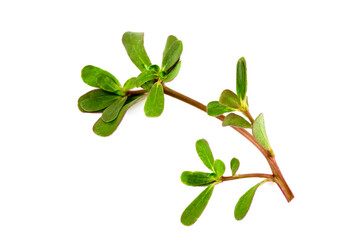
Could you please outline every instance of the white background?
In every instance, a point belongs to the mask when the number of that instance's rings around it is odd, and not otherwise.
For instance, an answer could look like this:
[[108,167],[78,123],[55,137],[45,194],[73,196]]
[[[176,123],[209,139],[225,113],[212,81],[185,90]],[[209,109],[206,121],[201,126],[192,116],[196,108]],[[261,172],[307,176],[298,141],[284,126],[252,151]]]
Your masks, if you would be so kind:
[[[324,239],[332,237],[339,239],[359,239],[359,139],[360,19],[358,1],[168,1],[0,1],[1,126],[0,177],[0,240],[21,239],[186,239]],[[187,170],[206,171],[195,151],[195,141],[201,138],[207,139],[215,157],[223,160],[229,169],[229,160],[234,156],[241,160],[240,173],[271,172],[263,156],[248,141],[231,129],[221,127],[220,122],[192,107],[169,97],[165,99],[165,109],[161,117],[154,119],[146,118],[143,112],[143,102],[128,112],[119,128],[111,137],[103,138],[92,133],[92,125],[100,115],[80,113],[77,108],[77,97],[92,89],[80,79],[80,70],[86,65],[91,64],[110,71],[123,83],[129,78],[137,75],[139,71],[130,61],[121,42],[122,34],[127,31],[145,31],[145,47],[153,63],[159,64],[167,36],[173,34],[183,41],[182,68],[178,77],[167,85],[203,103],[218,99],[222,89],[235,89],[235,68],[238,58],[245,56],[248,67],[248,91],[250,110],[255,117],[263,111],[269,138],[277,157],[278,163],[296,198],[288,204],[276,185],[268,183],[261,187],[255,196],[252,207],[244,221],[236,221],[233,216],[233,209],[239,197],[259,180],[253,179],[229,182],[217,185],[208,205],[200,219],[192,227],[185,227],[180,222],[181,212],[203,189],[185,186],[179,181],[181,172]]]

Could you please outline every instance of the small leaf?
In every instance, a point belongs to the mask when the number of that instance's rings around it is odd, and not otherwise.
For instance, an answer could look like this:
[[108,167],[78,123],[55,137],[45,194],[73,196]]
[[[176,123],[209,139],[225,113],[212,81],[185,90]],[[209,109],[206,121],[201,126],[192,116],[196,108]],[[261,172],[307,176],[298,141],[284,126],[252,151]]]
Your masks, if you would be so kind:
[[244,57],[242,57],[238,60],[237,65],[236,84],[236,88],[238,97],[243,101],[247,100],[246,99],[247,83],[247,73],[246,62]]
[[135,83],[136,81],[136,77],[131,77],[133,78],[128,79],[125,83],[123,87],[123,89],[125,92],[136,87]]
[[96,89],[91,91],[90,91],[83,95],[78,99],[78,107],[80,111],[85,112],[99,112],[97,111],[87,111],[81,107],[81,103],[85,100],[99,98],[97,97],[110,96],[114,96],[119,97],[110,93],[105,91],[101,89]]
[[236,158],[232,158],[231,162],[230,163],[230,167],[232,172],[232,176],[234,176],[236,173],[240,165],[240,163],[238,159]]
[[180,70],[181,66],[181,61],[179,61],[173,69],[164,77],[163,81],[164,83],[172,81],[178,74]]
[[240,198],[235,207],[234,215],[236,220],[241,220],[244,218],[248,211],[250,207],[255,193],[258,187],[262,185],[262,184],[267,181],[265,180],[257,184],[251,188]]
[[251,124],[246,120],[242,117],[236,114],[232,113],[228,114],[223,121],[222,126],[233,126],[243,128],[251,128]]
[[188,171],[184,171],[181,175],[181,180],[183,184],[190,186],[206,186],[216,181],[216,180],[213,175],[210,174],[212,173],[197,172],[199,171],[192,172]]
[[211,101],[213,102],[209,102],[207,106],[207,112],[209,116],[217,116],[221,115],[225,113],[234,111],[234,109],[228,107],[220,104],[219,103],[218,101]]
[[162,83],[156,82],[152,87],[145,103],[144,110],[146,116],[149,117],[156,117],[160,116],[163,111],[164,107],[164,95],[163,88],[161,84]]
[[219,159],[218,159],[214,162],[214,166],[215,172],[218,178],[222,176],[223,176],[223,175],[225,171],[225,165],[223,161]]
[[99,87],[97,83],[97,77],[101,74],[103,74],[111,78],[116,80],[116,78],[110,73],[102,69],[91,65],[88,65],[84,67],[81,72],[81,76],[84,82],[90,86],[95,87]]
[[190,204],[184,211],[181,217],[181,221],[183,225],[189,226],[195,223],[202,213],[207,205],[210,198],[212,194],[214,187],[214,185],[209,185],[205,190],[201,192],[199,196],[193,200]]
[[150,91],[152,87],[156,81],[157,80],[151,80],[147,82],[142,85],[141,88],[142,88],[147,91]]
[[136,32],[125,32],[122,39],[123,45],[124,45],[128,55],[133,63],[137,66],[140,71],[145,71],[152,65],[150,60],[145,50],[144,45],[144,33]]
[[140,87],[141,86],[145,83],[151,80],[154,80],[158,78],[158,74],[156,72],[149,70],[144,72],[143,72],[139,74],[136,80],[136,87]]
[[114,121],[108,122],[104,122],[100,116],[99,120],[94,124],[93,129],[94,133],[95,133],[100,136],[104,136],[103,137],[111,135],[117,128],[121,122],[127,110],[133,105],[137,102],[141,100],[144,95],[140,94],[141,95],[133,95],[129,97],[126,101],[124,105],[121,109],[117,117]]
[[238,109],[241,107],[240,100],[237,96],[236,94],[229,90],[224,90],[221,94],[219,101],[219,103],[226,106],[234,109]]
[[272,151],[267,135],[265,129],[264,118],[262,112],[255,120],[253,124],[252,132],[255,139],[262,147],[267,150]]
[[157,65],[151,65],[149,68],[150,71],[155,71],[153,72],[159,73],[160,71],[160,67]]
[[162,63],[162,70],[166,72],[179,60],[183,49],[183,45],[181,41],[179,40],[177,40],[173,42],[173,43],[169,48],[164,57]]
[[107,107],[119,98],[119,96],[115,95],[106,95],[99,97],[86,99],[80,102],[80,104],[81,108],[88,112],[92,112],[99,111],[106,108]]
[[106,91],[115,93],[122,96],[125,94],[120,84],[117,79],[115,79],[103,74],[99,74],[97,79],[97,83],[100,88]]
[[211,150],[208,143],[205,139],[201,139],[196,142],[196,150],[200,158],[203,162],[206,167],[212,171],[215,172],[214,165],[214,158],[212,154]]
[[164,59],[165,55],[169,49],[172,44],[177,40],[178,40],[175,36],[169,35],[171,36],[168,36],[164,51],[163,52],[163,57]]
[[121,97],[110,105],[110,106],[105,109],[102,115],[102,120],[105,122],[110,122],[114,120],[115,120],[124,104],[127,98],[128,97]]

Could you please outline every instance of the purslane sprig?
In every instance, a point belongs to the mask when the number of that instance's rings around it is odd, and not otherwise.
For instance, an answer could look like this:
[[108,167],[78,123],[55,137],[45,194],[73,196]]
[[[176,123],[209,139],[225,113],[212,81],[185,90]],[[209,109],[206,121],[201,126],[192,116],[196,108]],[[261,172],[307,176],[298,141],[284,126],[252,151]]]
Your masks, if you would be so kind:
[[100,68],[90,65],[84,67],[81,73],[81,77],[86,84],[97,89],[90,91],[79,98],[78,105],[80,111],[91,113],[103,113],[92,129],[98,136],[109,136],[115,131],[121,122],[127,110],[135,104],[146,97],[144,108],[145,115],[149,117],[157,117],[161,115],[164,109],[164,94],[173,97],[191,105],[222,121],[222,126],[231,127],[251,142],[264,156],[272,170],[272,174],[258,173],[236,174],[240,164],[238,158],[233,158],[230,162],[231,176],[224,176],[226,166],[222,160],[215,160],[206,140],[201,139],[196,142],[196,150],[203,163],[212,172],[184,171],[181,176],[181,181],[189,186],[207,187],[185,210],[181,217],[181,222],[187,226],[195,223],[205,208],[216,185],[225,181],[247,178],[263,178],[263,180],[251,188],[244,194],[240,198],[235,206],[234,215],[237,220],[243,219],[248,211],[255,193],[259,186],[269,181],[275,182],[279,187],[289,203],[294,197],[281,172],[276,162],[274,152],[270,145],[266,132],[263,114],[259,114],[254,120],[249,111],[247,92],[247,69],[246,62],[243,57],[238,60],[236,67],[236,94],[228,89],[222,91],[218,101],[212,101],[206,106],[186,96],[167,87],[166,84],[176,78],[181,68],[180,58],[183,50],[183,43],[172,35],[168,37],[162,56],[161,66],[152,64],[144,48],[144,33],[127,32],[123,35],[122,42],[131,60],[141,72],[138,76],[128,79],[123,86],[112,74]]

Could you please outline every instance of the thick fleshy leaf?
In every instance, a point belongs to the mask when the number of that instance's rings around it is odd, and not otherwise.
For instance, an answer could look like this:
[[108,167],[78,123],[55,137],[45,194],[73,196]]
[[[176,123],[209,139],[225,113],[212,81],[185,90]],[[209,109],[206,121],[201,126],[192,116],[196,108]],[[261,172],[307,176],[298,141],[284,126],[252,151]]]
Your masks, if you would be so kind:
[[210,116],[217,116],[221,115],[225,113],[234,111],[234,109],[228,107],[220,104],[219,103],[218,101],[211,101],[213,102],[209,102],[207,106],[207,114]]
[[218,159],[214,162],[214,166],[215,172],[217,176],[218,177],[224,176],[223,175],[225,171],[225,165],[223,161],[219,159]]
[[81,72],[81,76],[84,82],[90,86],[95,87],[99,87],[97,81],[97,77],[101,74],[105,75],[117,81],[117,79],[110,73],[102,69],[91,65],[88,65],[84,67]]
[[102,120],[105,122],[110,122],[114,120],[115,120],[124,104],[127,98],[128,97],[120,97],[119,99],[114,102],[108,107],[104,110],[102,116]]
[[173,43],[169,48],[164,57],[162,63],[162,70],[166,72],[179,60],[183,49],[183,45],[181,41],[179,40],[177,40],[173,42]]
[[151,80],[147,82],[142,85],[141,88],[142,88],[147,91],[150,91],[153,85],[155,84],[156,80]]
[[215,172],[214,165],[214,158],[212,154],[211,150],[208,143],[205,139],[201,139],[196,142],[196,150],[200,158],[206,167],[212,171]]
[[142,72],[146,70],[152,65],[150,60],[145,50],[144,45],[144,33],[136,32],[125,32],[123,36],[122,41],[129,56],[131,60]]
[[181,180],[183,184],[190,186],[206,186],[216,181],[216,179],[211,173],[207,173],[195,171],[195,172],[188,171],[184,171],[181,175]]
[[265,128],[264,117],[262,113],[255,119],[255,120],[253,124],[252,132],[255,139],[263,148],[270,151],[272,150],[266,133]]
[[145,83],[151,80],[154,80],[158,78],[158,73],[157,73],[153,71],[150,70],[143,72],[139,74],[136,80],[136,87],[140,87],[141,86]]
[[235,93],[234,93],[230,90],[224,90],[221,94],[221,95],[219,99],[219,103],[226,106],[234,109],[238,109],[241,107],[240,100]]
[[234,214],[236,220],[242,220],[246,215],[250,207],[255,193],[259,186],[261,186],[266,180],[263,181],[257,184],[251,188],[240,198],[235,207]]
[[233,126],[243,128],[251,128],[251,124],[246,120],[242,117],[236,114],[232,113],[228,114],[223,121],[222,126]]
[[105,91],[101,89],[96,89],[94,90],[90,91],[83,95],[78,99],[78,107],[80,111],[85,112],[99,112],[97,111],[87,111],[81,107],[81,102],[85,101],[83,100],[93,99],[105,96],[114,96],[119,97],[111,93]]
[[140,95],[133,95],[129,97],[126,101],[124,105],[121,109],[117,117],[114,121],[110,122],[104,122],[101,117],[94,125],[93,128],[94,133],[95,133],[100,136],[104,136],[103,137],[111,135],[117,128],[121,122],[127,110],[133,105],[137,102],[141,100],[144,95],[142,94]]
[[103,74],[99,74],[97,78],[97,83],[100,88],[106,91],[111,92],[112,92],[121,96],[122,96],[125,94],[120,84],[117,79],[115,79]]
[[88,112],[92,112],[99,111],[106,108],[119,98],[119,96],[115,95],[104,95],[106,96],[101,96],[99,97],[86,99],[80,102],[80,107],[84,110]]
[[180,70],[181,66],[181,61],[179,61],[173,69],[164,77],[163,82],[166,82],[164,83],[172,81],[178,74]]
[[164,95],[163,88],[161,84],[162,83],[156,82],[152,87],[145,103],[144,110],[146,116],[149,117],[156,117],[160,116],[163,111],[164,107]]
[[157,73],[159,73],[161,69],[160,68],[158,65],[151,65],[149,68],[149,70],[153,71]]
[[202,213],[207,205],[210,198],[212,194],[214,187],[214,185],[209,185],[205,190],[201,192],[199,196],[193,200],[190,204],[184,211],[181,217],[181,221],[183,225],[189,226],[195,223]]
[[236,84],[236,88],[238,97],[243,101],[247,100],[246,99],[247,83],[247,73],[246,62],[244,57],[242,57],[238,60],[237,65]]
[[240,165],[240,163],[238,159],[236,158],[232,158],[231,162],[230,163],[230,167],[232,172],[232,176],[234,176],[236,173]]
[[172,44],[177,40],[178,40],[175,36],[169,35],[171,36],[168,36],[164,51],[163,52],[163,57],[164,59],[165,55],[169,49]]
[[136,77],[131,77],[133,78],[128,79],[125,83],[123,87],[123,90],[126,91],[127,91],[136,87]]

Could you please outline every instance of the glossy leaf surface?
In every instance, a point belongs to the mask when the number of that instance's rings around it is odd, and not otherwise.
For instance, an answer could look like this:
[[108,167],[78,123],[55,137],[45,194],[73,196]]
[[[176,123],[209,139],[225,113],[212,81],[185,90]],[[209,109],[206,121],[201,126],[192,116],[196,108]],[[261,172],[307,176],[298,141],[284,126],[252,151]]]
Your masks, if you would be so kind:
[[154,80],[158,78],[158,74],[156,72],[149,70],[144,72],[143,72],[139,74],[136,80],[136,87],[140,87],[141,86],[145,83],[151,80]]
[[223,121],[222,126],[233,126],[243,128],[251,128],[251,124],[246,120],[242,117],[236,114],[232,113],[228,114]]
[[144,110],[146,116],[149,117],[156,117],[160,116],[163,111],[164,107],[164,95],[163,88],[161,84],[162,83],[156,82],[152,87],[145,103]]
[[166,72],[179,60],[183,49],[183,45],[181,41],[179,40],[175,40],[171,46],[170,46],[165,55],[162,62],[162,70]]
[[184,171],[181,175],[181,180],[185,185],[192,186],[206,186],[216,181],[216,179],[211,173],[207,173],[195,171],[195,172],[188,171]]
[[212,171],[215,172],[214,165],[214,158],[212,154],[211,150],[208,143],[205,139],[201,139],[196,142],[196,150],[200,158],[206,167]]
[[123,90],[126,91],[130,90],[136,87],[136,77],[131,77],[133,78],[128,79],[125,83],[123,87]]
[[81,108],[88,112],[92,112],[101,110],[106,108],[107,107],[119,98],[119,96],[115,95],[104,95],[104,96],[93,98],[86,99],[80,102],[80,104]]
[[100,88],[106,91],[115,93],[122,96],[125,94],[120,84],[117,79],[115,79],[103,74],[99,74],[97,79],[97,83]]
[[81,72],[81,77],[86,84],[93,87],[99,87],[97,81],[98,76],[101,74],[105,75],[113,79],[117,80],[112,74],[102,69],[91,65],[88,65],[84,67]]
[[178,74],[180,70],[181,66],[181,61],[179,61],[173,69],[164,77],[163,82],[169,82],[176,78],[176,77]]
[[214,166],[215,172],[217,176],[218,177],[224,176],[223,175],[225,171],[225,165],[223,161],[219,159],[218,159],[214,162]]
[[212,194],[214,187],[213,185],[209,185],[203,192],[201,192],[199,196],[193,200],[190,204],[184,211],[181,217],[181,221],[183,225],[189,226],[195,223],[202,213],[207,205]]
[[255,120],[253,124],[252,132],[255,139],[262,147],[267,150],[271,150],[271,148],[266,132],[265,127],[264,118],[263,114],[260,114]]
[[219,103],[226,106],[234,109],[238,109],[241,107],[240,100],[236,94],[229,90],[224,90],[221,94],[221,95],[219,99]]
[[83,95],[78,99],[78,107],[80,111],[85,112],[98,112],[96,111],[87,111],[81,107],[81,102],[85,101],[83,100],[95,99],[100,97],[109,96],[114,96],[119,97],[111,93],[105,91],[101,89],[96,89],[91,91],[90,91]]
[[238,60],[237,65],[236,84],[236,88],[238,97],[242,100],[245,101],[247,89],[247,73],[246,62],[244,57],[243,57]]
[[140,100],[141,100],[144,95],[135,95],[128,97],[124,105],[121,109],[117,117],[114,121],[108,122],[104,122],[101,117],[94,125],[93,128],[94,133],[95,133],[100,136],[104,136],[103,137],[111,135],[117,128],[121,122],[127,110],[133,105]]
[[250,207],[255,193],[258,188],[265,181],[262,181],[251,188],[240,198],[235,207],[234,214],[236,220],[242,220],[246,215]]
[[110,122],[116,119],[127,98],[128,97],[120,97],[119,99],[114,102],[104,110],[102,116],[102,120],[105,122]]
[[163,58],[164,58],[171,45],[177,40],[178,40],[175,36],[171,35],[169,36],[168,36],[165,47],[163,53]]
[[232,158],[231,162],[230,163],[230,167],[232,172],[232,176],[234,176],[236,173],[240,165],[240,161],[236,158]]
[[220,104],[219,103],[218,101],[211,101],[213,102],[209,102],[207,106],[207,114],[210,116],[217,116],[221,115],[225,113],[234,111],[234,109],[228,107]]
[[146,70],[152,65],[150,60],[145,50],[144,45],[144,33],[138,32],[125,32],[123,36],[122,41],[128,54],[131,60],[138,68],[142,72]]

